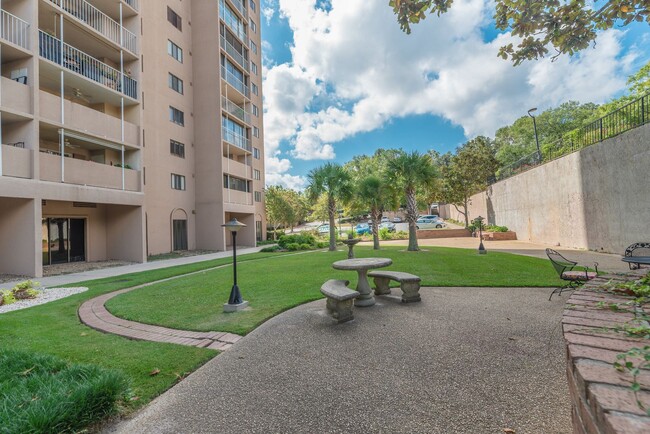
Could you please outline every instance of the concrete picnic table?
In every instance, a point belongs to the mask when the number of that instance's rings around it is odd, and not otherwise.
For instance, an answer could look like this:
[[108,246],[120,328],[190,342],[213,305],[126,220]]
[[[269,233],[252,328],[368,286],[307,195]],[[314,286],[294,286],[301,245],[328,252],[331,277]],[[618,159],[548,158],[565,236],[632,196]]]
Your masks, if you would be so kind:
[[370,285],[367,278],[367,270],[386,267],[392,264],[392,260],[388,258],[358,258],[356,259],[349,259],[337,261],[332,264],[334,269],[343,270],[352,270],[358,272],[358,283],[356,289],[360,294],[354,302],[355,306],[364,307],[375,305],[375,299],[372,293]]

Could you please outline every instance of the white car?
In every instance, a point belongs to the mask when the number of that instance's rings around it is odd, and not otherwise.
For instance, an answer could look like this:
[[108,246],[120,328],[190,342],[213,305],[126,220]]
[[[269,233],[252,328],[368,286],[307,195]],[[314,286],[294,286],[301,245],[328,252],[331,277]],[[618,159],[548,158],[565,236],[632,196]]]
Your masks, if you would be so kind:
[[402,221],[403,220],[399,217],[394,217],[392,220],[393,223],[401,223]]
[[389,223],[390,221],[391,220],[387,217],[382,217],[381,220],[380,224],[381,223]]
[[446,225],[443,220],[436,216],[421,216],[416,222],[416,229],[420,230],[423,229],[435,229],[444,228]]

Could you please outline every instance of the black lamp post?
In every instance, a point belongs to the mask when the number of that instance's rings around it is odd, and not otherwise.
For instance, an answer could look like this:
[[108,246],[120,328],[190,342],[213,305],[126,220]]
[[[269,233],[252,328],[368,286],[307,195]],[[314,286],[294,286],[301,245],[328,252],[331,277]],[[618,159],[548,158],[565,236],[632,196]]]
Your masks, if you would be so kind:
[[241,310],[248,306],[248,301],[243,300],[237,283],[236,242],[236,238],[237,232],[242,228],[247,226],[245,224],[238,222],[236,218],[233,218],[232,220],[222,226],[232,233],[233,257],[233,269],[234,283],[230,295],[228,303],[224,304],[224,312],[233,312]]
[[478,253],[481,254],[486,254],[487,252],[483,244],[482,233],[482,224],[484,220],[483,216],[478,216],[475,220],[475,221],[478,225],[479,229],[479,234],[480,244],[478,249]]
[[535,138],[536,142],[537,154],[538,162],[541,162],[542,158],[541,157],[541,153],[539,143],[537,130],[536,125],[536,119],[534,115],[532,113],[536,111],[537,109],[536,107],[529,110],[528,111],[528,115],[533,119],[534,129]]

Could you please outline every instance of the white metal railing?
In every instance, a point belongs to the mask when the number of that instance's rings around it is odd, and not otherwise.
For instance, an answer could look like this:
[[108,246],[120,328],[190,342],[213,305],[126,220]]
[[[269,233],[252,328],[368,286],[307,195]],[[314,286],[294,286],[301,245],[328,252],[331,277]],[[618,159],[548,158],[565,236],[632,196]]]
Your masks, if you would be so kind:
[[252,123],[251,122],[251,114],[243,108],[231,101],[226,97],[222,95],[222,106],[225,111],[241,120],[242,121],[248,124]]
[[225,68],[225,66],[222,66],[222,78],[224,79],[237,90],[241,93],[247,97],[250,97],[250,92],[248,87],[236,76]]
[[252,147],[250,139],[243,136],[230,130],[222,128],[223,134],[223,140],[249,152],[252,152]]
[[[133,53],[137,53],[137,39],[135,35],[96,7],[84,0],[49,0],[53,3],[58,6],[72,16],[88,25],[104,36],[108,39]],[[122,31],[122,38],[119,36]]]
[[[40,43],[40,56],[60,65],[67,69],[101,84],[109,88],[123,93],[132,98],[137,99],[137,82],[131,78],[121,74],[118,70],[79,50],[65,43],[61,44],[60,40],[42,31],[39,31]],[[122,79],[124,82],[124,89],[122,89]],[[63,53],[60,52],[63,47]]]
[[138,10],[138,4],[137,0],[124,0],[124,2],[133,8],[133,9]]
[[29,49],[29,30],[30,24],[6,11],[2,9],[0,19],[0,37],[25,49]]
[[247,71],[251,70],[250,69],[249,60],[245,59],[242,53],[236,50],[234,46],[222,35],[220,36],[221,45],[229,55]]

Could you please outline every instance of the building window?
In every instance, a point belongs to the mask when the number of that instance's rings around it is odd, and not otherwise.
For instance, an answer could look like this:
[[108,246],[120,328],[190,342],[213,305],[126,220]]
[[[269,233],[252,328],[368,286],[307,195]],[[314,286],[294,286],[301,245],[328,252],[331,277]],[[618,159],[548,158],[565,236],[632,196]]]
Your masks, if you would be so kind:
[[180,16],[176,13],[169,7],[167,7],[167,18],[170,23],[175,26],[178,30],[182,31],[182,20]]
[[180,175],[171,173],[171,185],[172,189],[179,190],[185,190],[185,176]]
[[252,112],[254,116],[258,117],[259,115],[259,110],[257,106],[253,104],[252,107]]
[[257,49],[257,46],[251,39],[250,43],[250,47],[253,52],[253,53],[257,54],[258,53]]
[[258,69],[257,65],[253,62],[251,62],[251,71],[256,75],[258,75]]
[[179,157],[184,158],[185,158],[185,145],[182,143],[178,142],[174,140],[170,140],[170,153]]
[[255,191],[254,194],[255,202],[262,202],[262,192],[259,191]]
[[168,40],[168,54],[181,63],[183,63],[183,52],[181,48],[170,40]]
[[183,94],[183,82],[180,78],[170,73],[168,74],[169,82],[169,87],[175,91],[181,94]]
[[263,221],[257,221],[255,222],[256,230],[256,238],[258,242],[259,242],[263,241],[262,222]]
[[228,175],[224,175],[224,187],[228,189],[235,190],[248,193],[250,192],[250,181],[248,181]]
[[256,4],[254,0],[249,0],[250,7],[252,11],[256,11]]
[[258,128],[254,126],[253,127],[253,136],[259,138],[260,134],[259,136],[259,128]]
[[177,124],[181,126],[184,126],[184,113],[181,111],[171,106],[169,106],[170,121]]
[[257,33],[257,29],[256,24],[251,18],[250,20],[250,26],[251,30],[255,33]]
[[255,83],[251,83],[251,87],[253,94],[258,95],[258,87]]
[[225,4],[224,0],[219,0],[220,14],[221,18],[225,21],[226,24],[235,34],[238,37],[242,40],[246,40],[245,23],[241,22],[241,21],[235,12],[231,9],[229,5]]
[[261,153],[259,149],[254,147],[253,150],[253,154],[254,158],[259,160],[261,157]]
[[255,169],[254,170],[254,179],[257,180],[261,180],[261,172],[259,170]]

